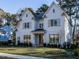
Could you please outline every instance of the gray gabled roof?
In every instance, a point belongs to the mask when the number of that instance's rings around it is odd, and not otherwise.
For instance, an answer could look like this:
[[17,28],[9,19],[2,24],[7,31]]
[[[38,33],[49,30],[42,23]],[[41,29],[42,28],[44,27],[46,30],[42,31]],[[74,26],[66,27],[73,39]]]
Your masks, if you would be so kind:
[[41,20],[43,15],[45,14],[42,12],[40,13],[35,13],[35,19],[37,20]]

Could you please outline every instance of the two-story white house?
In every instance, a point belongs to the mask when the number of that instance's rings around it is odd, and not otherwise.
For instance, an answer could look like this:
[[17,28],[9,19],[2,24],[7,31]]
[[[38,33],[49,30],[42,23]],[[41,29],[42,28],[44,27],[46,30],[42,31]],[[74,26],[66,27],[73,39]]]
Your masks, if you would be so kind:
[[67,14],[60,8],[60,6],[53,2],[46,12],[45,13],[41,13],[38,15],[33,12],[34,11],[29,8],[26,8],[19,13],[17,13],[17,17],[16,17],[19,22],[17,26],[16,37],[16,43],[17,45],[19,40],[20,43],[29,43],[27,44],[32,43],[33,46],[42,46],[44,44],[57,44],[55,45],[59,44],[62,45],[66,42],[70,42],[70,44],[72,40],[71,39],[71,31],[70,33],[71,27],[69,23],[69,18]]

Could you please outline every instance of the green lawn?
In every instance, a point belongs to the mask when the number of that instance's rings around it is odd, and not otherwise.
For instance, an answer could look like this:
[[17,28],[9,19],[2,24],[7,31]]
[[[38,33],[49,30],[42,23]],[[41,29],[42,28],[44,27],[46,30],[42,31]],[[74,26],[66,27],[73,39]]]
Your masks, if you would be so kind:
[[58,56],[61,55],[65,55],[66,53],[67,52],[63,49],[51,48],[0,48],[0,52],[3,53],[8,53],[12,54],[25,55],[33,56],[42,57],[50,57],[58,55]]
[[8,53],[12,54],[25,55],[30,56],[43,57],[48,57],[52,58],[53,57],[55,59],[76,59],[78,58],[73,56],[69,56],[67,55],[67,51],[65,49],[51,48],[0,48],[0,52],[3,53]]

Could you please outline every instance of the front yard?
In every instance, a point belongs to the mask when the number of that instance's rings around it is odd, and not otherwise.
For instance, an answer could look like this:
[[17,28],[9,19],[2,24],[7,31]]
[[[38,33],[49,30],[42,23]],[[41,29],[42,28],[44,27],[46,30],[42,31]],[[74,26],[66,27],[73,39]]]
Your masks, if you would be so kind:
[[33,56],[42,57],[50,57],[58,55],[65,55],[66,53],[67,52],[63,49],[51,48],[0,48],[0,52],[3,53],[8,53],[12,54],[25,55]]
[[0,52],[3,53],[15,54],[19,55],[23,55],[32,56],[41,57],[45,57],[57,59],[78,59],[76,57],[67,55],[67,51],[65,49],[53,48],[0,48]]

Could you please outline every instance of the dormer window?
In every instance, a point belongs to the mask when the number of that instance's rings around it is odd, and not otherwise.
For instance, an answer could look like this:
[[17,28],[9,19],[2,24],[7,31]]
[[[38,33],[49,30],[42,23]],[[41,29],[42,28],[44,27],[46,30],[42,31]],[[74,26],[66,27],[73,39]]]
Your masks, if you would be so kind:
[[40,23],[39,26],[40,29],[43,29],[43,23]]
[[53,13],[55,13],[55,9],[53,9]]

